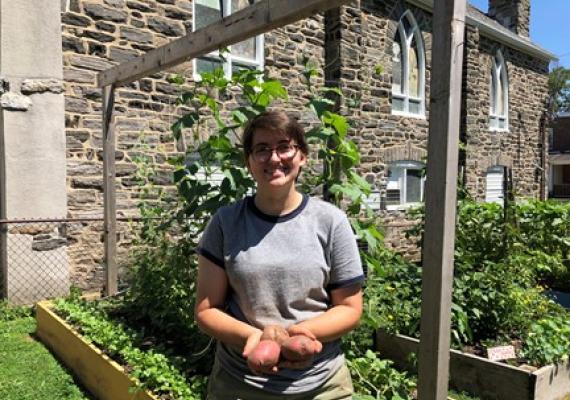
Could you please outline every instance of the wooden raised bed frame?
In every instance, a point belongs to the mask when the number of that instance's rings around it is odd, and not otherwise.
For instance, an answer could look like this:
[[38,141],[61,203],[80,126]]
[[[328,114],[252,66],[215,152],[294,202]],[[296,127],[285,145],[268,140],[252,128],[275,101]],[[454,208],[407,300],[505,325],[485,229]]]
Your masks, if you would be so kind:
[[51,302],[38,302],[36,310],[37,328],[36,333],[40,340],[66,365],[88,390],[100,400],[159,400],[154,396],[145,390],[136,390],[137,383],[129,377],[121,366],[104,354],[99,349],[85,341],[72,327],[50,310]]
[[[463,390],[487,400],[570,400],[570,360],[553,365],[547,365],[533,372],[451,349],[450,354],[450,385],[456,389]],[[417,353],[419,346],[419,340],[402,335],[392,335],[378,330],[376,337],[377,348],[380,352],[381,357],[393,360],[396,366],[409,370],[414,370],[410,356]]]

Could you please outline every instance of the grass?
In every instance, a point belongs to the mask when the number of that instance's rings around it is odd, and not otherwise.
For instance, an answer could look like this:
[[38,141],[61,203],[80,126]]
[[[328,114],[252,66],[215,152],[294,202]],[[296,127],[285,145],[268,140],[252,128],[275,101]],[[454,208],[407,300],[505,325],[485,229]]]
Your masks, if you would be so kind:
[[91,400],[88,396],[77,386],[69,372],[61,366],[51,353],[39,342],[33,336],[36,327],[36,323],[29,310],[8,308],[5,303],[0,302],[0,400]]

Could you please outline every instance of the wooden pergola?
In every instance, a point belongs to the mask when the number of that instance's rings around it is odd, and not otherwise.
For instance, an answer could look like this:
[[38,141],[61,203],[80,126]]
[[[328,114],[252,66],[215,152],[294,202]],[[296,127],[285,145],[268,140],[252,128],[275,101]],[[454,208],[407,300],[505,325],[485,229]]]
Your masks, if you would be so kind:
[[[449,367],[451,301],[455,231],[459,130],[461,105],[461,92],[466,0],[434,0],[432,64],[426,193],[426,215],[423,251],[422,290],[418,396],[420,400],[442,400],[447,399]],[[117,292],[116,238],[115,153],[114,95],[117,87],[216,50],[350,2],[350,0],[263,0],[207,26],[131,60],[101,72],[98,76],[98,86],[103,88],[104,188],[104,227],[106,282],[106,294],[112,295]]]

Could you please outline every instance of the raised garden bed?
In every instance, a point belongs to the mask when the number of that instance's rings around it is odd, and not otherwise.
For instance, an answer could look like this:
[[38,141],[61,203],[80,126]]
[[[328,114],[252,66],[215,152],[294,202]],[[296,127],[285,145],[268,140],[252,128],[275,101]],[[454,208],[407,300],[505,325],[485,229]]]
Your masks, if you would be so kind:
[[[535,371],[531,371],[487,359],[455,350],[450,351],[450,385],[456,389],[463,390],[487,400],[570,400],[570,360],[551,365],[545,366]],[[419,340],[402,335],[392,335],[378,330],[376,338],[377,348],[383,358],[391,359],[398,367],[410,370],[414,369],[412,354],[417,354],[419,347]]]
[[77,377],[89,391],[101,400],[159,400],[147,391],[137,389],[137,384],[125,373],[123,368],[104,354],[99,349],[85,341],[72,327],[51,311],[49,302],[39,302],[36,309],[37,329],[37,335],[43,343],[53,351],[56,355]]

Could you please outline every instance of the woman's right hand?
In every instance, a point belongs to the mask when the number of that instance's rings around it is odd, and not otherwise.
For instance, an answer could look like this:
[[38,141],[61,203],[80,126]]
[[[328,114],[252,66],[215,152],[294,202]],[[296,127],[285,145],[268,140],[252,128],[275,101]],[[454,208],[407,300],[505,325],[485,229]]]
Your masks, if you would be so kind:
[[[256,329],[247,339],[242,354],[244,358],[248,359],[261,340],[262,334],[263,336],[263,331]],[[278,370],[277,365],[269,366],[258,365],[258,364],[252,362],[248,362],[248,366],[254,374],[259,375],[275,374]]]

